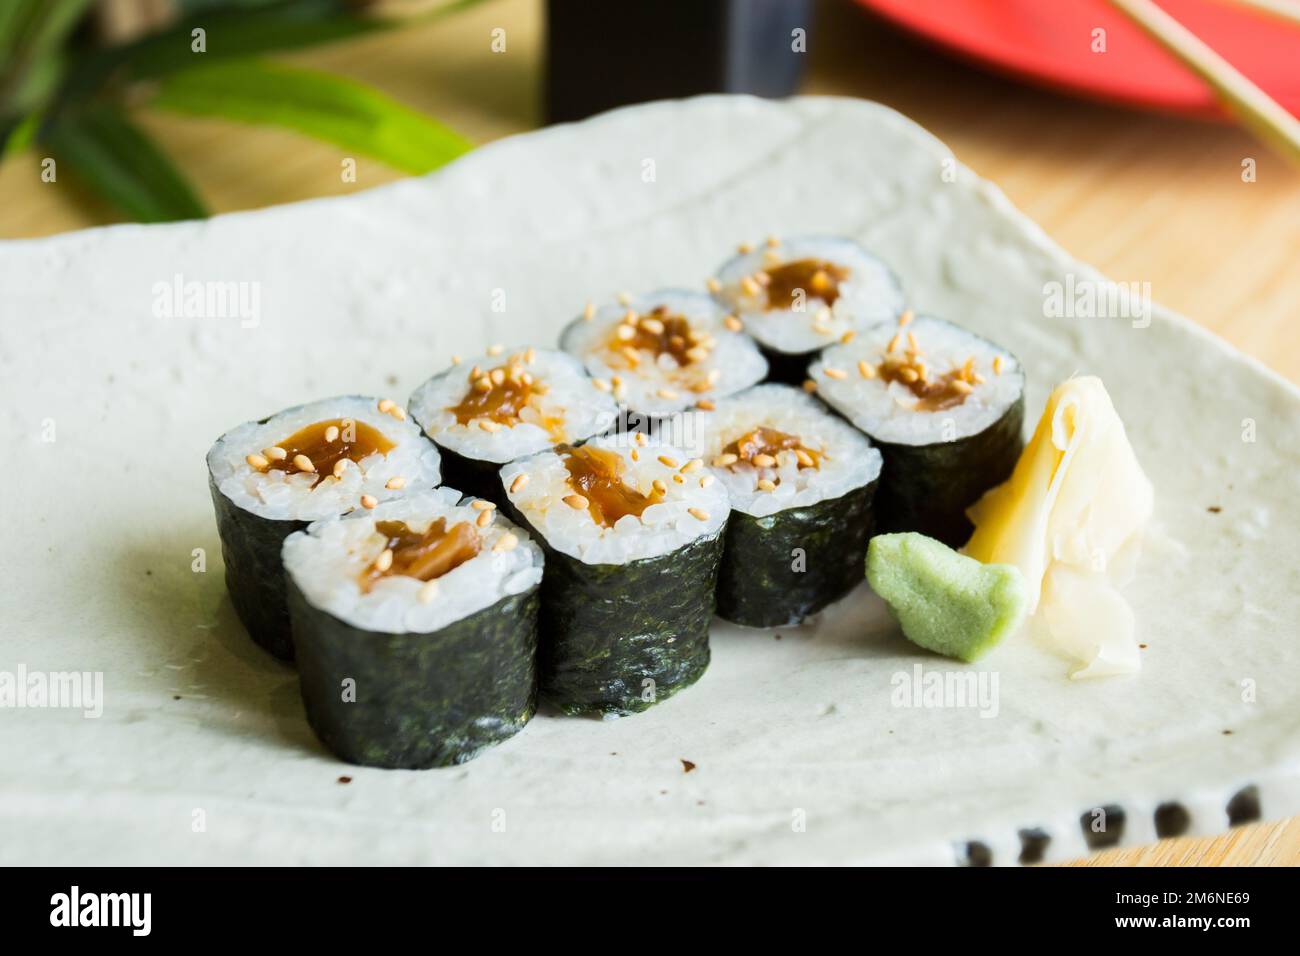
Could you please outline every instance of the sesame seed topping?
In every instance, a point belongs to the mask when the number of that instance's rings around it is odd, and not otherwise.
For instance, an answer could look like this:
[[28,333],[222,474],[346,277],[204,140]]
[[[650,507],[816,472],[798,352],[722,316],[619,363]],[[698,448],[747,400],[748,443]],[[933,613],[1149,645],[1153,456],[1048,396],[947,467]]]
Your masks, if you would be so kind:
[[959,394],[970,394],[973,390],[973,386],[969,383],[962,379],[955,379],[950,383],[950,387]]
[[724,324],[727,329],[733,332],[739,332],[743,330],[744,326],[742,321],[736,316],[732,315],[728,315],[724,320]]
[[376,498],[368,494],[364,494],[360,498],[361,505],[368,510],[376,507],[378,503]]
[[703,461],[698,458],[692,458],[682,465],[680,471],[684,474],[689,474],[699,470],[703,467]]
[[857,334],[856,330],[851,329],[843,333],[839,340],[843,344],[849,344],[855,339]]
[[699,486],[702,488],[706,488],[713,484],[715,480],[714,476],[710,474],[706,474],[699,479]]
[[667,400],[672,400],[676,399],[680,396],[675,390],[667,388],[661,388],[656,391],[657,396]]
[[261,455],[255,454],[248,454],[245,459],[246,463],[255,469],[260,471],[268,467],[269,461]]
[[475,510],[482,511],[488,511],[493,510],[497,507],[493,502],[483,499],[476,499],[471,503],[471,507]]
[[480,512],[475,522],[476,525],[480,528],[485,528],[492,522],[494,515],[494,510],[485,510]]
[[310,458],[303,454],[296,454],[293,459],[293,463],[295,467],[304,472],[315,472],[315,467]]
[[526,473],[519,473],[514,479],[511,484],[509,489],[511,493],[516,493],[522,489],[529,481],[529,475]]
[[611,391],[611,386],[609,382],[602,378],[595,378],[591,380],[594,387],[603,392],[607,392]]
[[867,379],[871,379],[877,377],[877,370],[872,364],[865,359],[858,361],[858,371],[862,378]]
[[779,238],[773,234],[769,234],[766,238],[765,243],[768,248],[776,248],[780,243]]
[[752,276],[746,276],[741,279],[740,285],[743,292],[748,296],[756,296],[760,291],[760,286]]
[[437,579],[432,579],[422,584],[417,593],[417,599],[422,605],[427,605],[433,602],[437,596],[439,589],[439,585]]
[[716,407],[715,403],[708,399],[702,399],[697,402],[697,408],[706,411],[714,411]]
[[886,351],[892,353],[898,349],[902,340],[902,333],[896,333],[891,339],[887,346]]
[[394,476],[387,481],[384,488],[391,490],[400,490],[405,486],[406,482],[405,478],[401,476]]
[[393,551],[387,547],[374,562],[374,568],[382,573],[390,569],[393,562]]
[[632,461],[636,462],[640,460],[639,450],[636,448],[632,448],[629,453]]
[[346,471],[348,466],[352,463],[350,459],[342,458],[335,462],[332,471],[333,476],[337,479],[341,479]]
[[661,455],[656,458],[657,460],[668,468],[675,468],[679,467],[679,463],[674,459],[669,456]]
[[810,378],[801,383],[804,391],[811,394],[817,392],[817,382]]
[[391,398],[383,398],[378,403],[378,411],[382,413],[389,413],[396,403]]
[[899,316],[898,324],[900,328],[907,326],[914,318],[913,310],[907,309]]
[[565,496],[562,500],[568,505],[575,510],[584,510],[588,508],[589,502],[587,498],[582,495],[574,493]]
[[674,483],[679,484],[685,484],[685,479],[680,473],[676,473],[671,476]]
[[759,453],[752,456],[751,461],[756,467],[765,468],[769,468],[773,467],[777,464],[777,460],[773,456],[763,453]]
[[497,552],[508,552],[513,550],[517,547],[519,540],[517,536],[511,532],[506,532],[498,541],[492,549]]
[[652,482],[652,488],[654,492],[660,495],[664,495],[667,490],[666,484],[660,479],[654,479]]
[[736,463],[739,459],[737,455],[733,453],[723,453],[715,458],[712,463],[714,467],[727,467]]
[[583,311],[582,316],[585,321],[590,321],[594,318],[596,310],[594,303],[588,301],[585,306]]
[[638,446],[643,447],[648,443],[648,438],[644,432],[639,432],[634,432],[634,439],[633,439]]
[[995,374],[1000,375],[1003,370],[1004,364],[1003,355],[996,355],[993,360],[992,366]]
[[498,386],[504,383],[506,375],[504,369],[500,368],[496,368],[490,372],[489,377],[492,385]]
[[842,380],[846,378],[847,374],[844,370],[834,367],[827,367],[822,370],[826,376],[833,379]]
[[273,446],[263,450],[262,454],[269,460],[278,461],[284,460],[287,456],[286,450],[278,446]]
[[665,327],[662,321],[652,318],[645,318],[640,323],[641,328],[653,335],[659,335],[663,333]]
[[500,355],[504,350],[504,346],[500,344],[492,344],[486,349],[486,354],[493,357]]
[[756,486],[758,490],[766,491],[770,492],[775,490],[776,484],[769,479],[764,478],[757,481]]
[[708,512],[696,507],[690,507],[687,510],[690,515],[701,521],[708,521],[710,516]]
[[489,419],[478,419],[477,422],[479,428],[484,431],[490,433],[495,433],[502,427],[496,422]]
[[339,437],[340,432],[337,426],[330,425],[326,430],[325,435],[325,440],[330,443],[336,441]]
[[615,337],[621,341],[629,341],[635,337],[636,331],[634,327],[628,324],[621,324],[616,328]]
[[714,277],[711,277],[706,280],[706,287],[709,292],[715,294],[721,291],[722,286],[719,280]]
[[752,243],[744,242],[738,245],[737,249],[740,254],[750,254],[753,250]]
[[459,365],[463,360],[462,356],[458,354],[453,354],[451,357],[451,361],[453,365]]

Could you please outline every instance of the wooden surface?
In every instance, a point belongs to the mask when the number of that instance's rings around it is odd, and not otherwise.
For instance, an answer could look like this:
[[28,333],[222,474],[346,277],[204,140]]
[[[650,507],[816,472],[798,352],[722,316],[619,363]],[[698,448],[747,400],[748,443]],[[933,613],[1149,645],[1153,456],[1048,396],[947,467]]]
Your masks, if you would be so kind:
[[[1294,381],[1300,378],[1300,337],[1287,324],[1299,322],[1296,282],[1300,280],[1300,173],[1230,126],[1142,114],[1030,89],[962,65],[883,26],[840,0],[824,0],[809,33],[809,70],[804,92],[868,97],[900,109],[944,140],[959,159],[999,184],[1014,202],[1073,254],[1117,280],[1151,282],[1153,299],[1189,316]],[[496,0],[446,19],[291,56],[287,60],[351,75],[443,120],[479,143],[539,125],[542,14],[539,0]],[[195,181],[213,210],[230,211],[364,189],[398,178],[393,171],[359,156],[357,183],[340,182],[341,150],[279,130],[144,112],[138,116]],[[0,166],[0,237],[42,236],[112,221],[111,214],[79,193],[65,176],[53,185],[39,181],[39,156],[24,154]],[[1168,840],[1147,848],[1102,853],[1081,865],[1300,865],[1300,817],[1284,823],[1243,828],[1218,838]],[[496,55],[488,49],[491,29],[506,28],[507,51]],[[1255,160],[1256,182],[1243,182],[1242,163]]]

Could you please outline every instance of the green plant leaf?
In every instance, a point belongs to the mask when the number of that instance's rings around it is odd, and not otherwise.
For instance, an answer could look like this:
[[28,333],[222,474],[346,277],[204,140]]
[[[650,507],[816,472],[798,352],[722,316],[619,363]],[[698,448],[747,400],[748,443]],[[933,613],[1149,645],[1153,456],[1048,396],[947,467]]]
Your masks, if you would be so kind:
[[63,111],[42,129],[41,138],[58,160],[60,173],[66,171],[138,222],[157,222],[206,217],[208,213],[190,185],[161,149],[120,111],[106,106],[73,111]]
[[40,124],[40,114],[31,114],[19,120],[6,124],[0,124],[0,161],[27,148],[34,139]]
[[395,168],[411,174],[426,173],[468,151],[473,145],[445,126],[356,81],[316,71],[256,61],[226,61],[177,73],[163,80],[154,103],[161,107],[190,114],[219,116],[245,122],[283,126],[378,159]]

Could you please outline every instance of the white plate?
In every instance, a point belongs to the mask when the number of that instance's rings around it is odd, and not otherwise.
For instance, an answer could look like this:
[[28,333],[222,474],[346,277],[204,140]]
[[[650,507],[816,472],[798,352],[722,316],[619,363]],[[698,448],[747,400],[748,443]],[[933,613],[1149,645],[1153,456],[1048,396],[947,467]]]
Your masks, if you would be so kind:
[[[1189,323],[1160,309],[1146,329],[1124,319],[1044,318],[1044,283],[1095,278],[908,119],[859,100],[708,98],[636,108],[490,145],[438,174],[356,195],[171,226],[123,226],[0,246],[0,360],[7,523],[0,544],[0,669],[103,671],[105,707],[98,720],[51,708],[0,712],[2,862],[757,862],[954,861],[968,840],[984,842],[997,864],[1016,861],[1019,828],[1044,827],[1052,860],[1084,853],[1080,817],[1099,804],[1124,808],[1123,845],[1151,841],[1155,806],[1175,800],[1189,809],[1193,834],[1224,830],[1229,798],[1255,785],[1267,819],[1300,811],[1300,687],[1296,389]],[[231,425],[318,397],[353,392],[405,395],[456,352],[470,353],[492,341],[549,343],[588,297],[602,301],[618,291],[700,283],[739,241],[771,234],[824,233],[856,236],[897,270],[912,303],[1007,345],[1026,364],[1032,422],[1052,385],[1077,370],[1103,376],[1157,491],[1156,533],[1129,593],[1145,649],[1140,677],[1070,683],[1066,664],[1024,638],[1006,643],[973,669],[999,676],[998,712],[894,707],[894,674],[969,669],[917,651],[893,632],[865,587],[812,626],[774,634],[716,627],[713,664],[698,685],[645,715],[613,722],[541,716],[516,738],[457,769],[403,773],[349,767],[326,755],[304,722],[293,671],[270,660],[243,635],[225,594],[203,460],[210,442]],[[260,319],[158,317],[156,286],[175,278],[260,283]],[[206,551],[206,573],[191,571],[194,548]]]

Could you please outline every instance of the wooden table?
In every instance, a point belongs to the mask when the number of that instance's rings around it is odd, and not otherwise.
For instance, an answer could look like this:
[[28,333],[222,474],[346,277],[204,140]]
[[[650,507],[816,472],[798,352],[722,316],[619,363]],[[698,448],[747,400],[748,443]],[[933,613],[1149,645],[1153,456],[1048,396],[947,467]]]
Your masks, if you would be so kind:
[[[1300,379],[1300,337],[1289,331],[1287,321],[1300,321],[1293,283],[1300,278],[1300,173],[1230,126],[1155,116],[1074,100],[986,75],[903,37],[839,0],[824,0],[810,32],[807,92],[872,97],[906,113],[948,143],[960,159],[1002,187],[1014,202],[1071,252],[1117,280],[1150,282],[1154,299],[1191,317],[1292,380]],[[363,79],[482,142],[539,126],[541,0],[496,0],[448,18],[284,58]],[[139,116],[196,183],[216,211],[245,209],[369,188],[399,177],[384,166],[359,158],[356,184],[340,182],[340,150],[279,130],[159,114]],[[86,200],[65,177],[55,184],[41,183],[37,156],[14,157],[0,169],[0,237],[42,236],[112,221],[110,212]],[[1300,817],[1283,823],[1242,828],[1220,838],[1165,840],[1151,847],[1102,853],[1077,865],[1300,864]],[[489,52],[489,33],[498,25],[508,31],[505,55]],[[1256,159],[1256,182],[1243,182],[1242,162]]]

